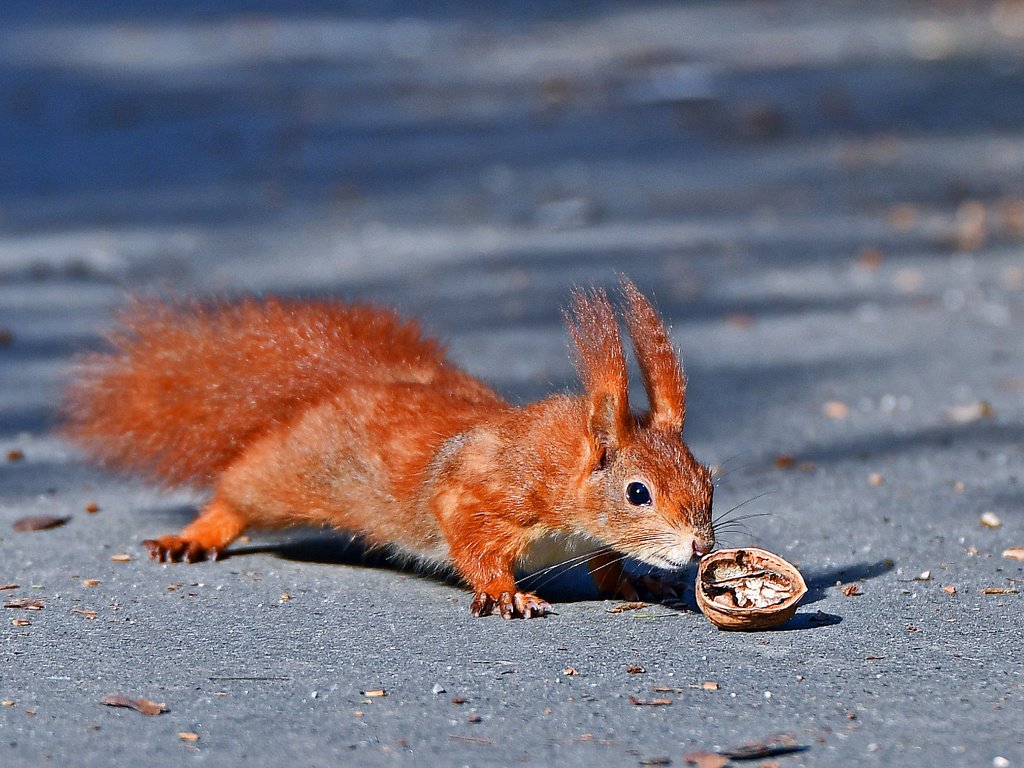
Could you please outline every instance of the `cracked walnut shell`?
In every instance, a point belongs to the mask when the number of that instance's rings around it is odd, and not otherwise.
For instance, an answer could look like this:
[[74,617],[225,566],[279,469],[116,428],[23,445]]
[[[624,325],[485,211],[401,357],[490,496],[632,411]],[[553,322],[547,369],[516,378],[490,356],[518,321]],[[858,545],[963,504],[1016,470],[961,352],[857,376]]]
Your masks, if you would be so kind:
[[757,548],[719,550],[706,555],[699,563],[695,593],[698,605],[707,618],[719,628],[729,630],[761,630],[778,625],[790,619],[795,613],[797,605],[807,592],[806,584],[796,567],[777,555]]

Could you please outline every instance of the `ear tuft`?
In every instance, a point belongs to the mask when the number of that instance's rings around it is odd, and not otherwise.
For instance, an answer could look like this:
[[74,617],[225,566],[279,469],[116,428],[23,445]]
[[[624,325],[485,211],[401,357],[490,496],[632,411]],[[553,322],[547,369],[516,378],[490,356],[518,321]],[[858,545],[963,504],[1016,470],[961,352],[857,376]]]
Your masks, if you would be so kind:
[[686,378],[664,322],[657,311],[631,280],[623,277],[621,283],[622,293],[626,301],[625,318],[634,347],[643,382],[650,402],[652,426],[676,432],[682,431],[685,415]]
[[574,291],[570,311],[564,312],[567,325],[576,349],[576,366],[590,402],[589,426],[591,437],[607,450],[615,451],[626,438],[632,426],[632,417],[629,410],[627,369],[618,324],[611,304],[604,290],[596,288],[588,292]]

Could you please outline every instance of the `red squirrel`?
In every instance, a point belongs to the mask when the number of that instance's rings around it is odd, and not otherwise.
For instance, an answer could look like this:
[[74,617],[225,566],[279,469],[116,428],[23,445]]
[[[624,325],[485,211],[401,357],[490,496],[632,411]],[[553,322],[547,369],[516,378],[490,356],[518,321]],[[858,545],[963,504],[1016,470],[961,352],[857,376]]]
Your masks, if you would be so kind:
[[119,314],[120,326],[109,335],[110,350],[82,357],[65,396],[66,433],[95,459],[114,467],[139,472],[163,483],[213,487],[210,502],[184,531],[143,542],[153,558],[166,561],[215,559],[248,528],[325,524],[429,565],[450,566],[473,589],[472,614],[531,618],[551,611],[548,602],[516,587],[515,570],[544,541],[560,536],[576,542],[600,591],[637,600],[637,584],[622,568],[625,555],[661,569],[676,570],[714,547],[711,472],[697,461],[682,439],[687,381],[665,326],[654,307],[629,280],[622,280],[622,309],[651,410],[638,415],[629,408],[627,367],[615,311],[604,290],[576,291],[565,314],[585,395],[558,394],[522,407],[512,406],[487,385],[452,364],[439,341],[424,336],[418,325],[385,308],[328,301],[245,300],[228,304],[137,302]]

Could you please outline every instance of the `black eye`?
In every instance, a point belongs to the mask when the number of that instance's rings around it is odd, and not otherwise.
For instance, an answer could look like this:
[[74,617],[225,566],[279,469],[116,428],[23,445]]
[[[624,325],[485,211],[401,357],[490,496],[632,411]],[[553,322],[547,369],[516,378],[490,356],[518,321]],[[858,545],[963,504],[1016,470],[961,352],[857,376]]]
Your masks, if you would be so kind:
[[650,493],[646,485],[640,482],[635,481],[628,484],[626,488],[626,495],[628,500],[632,505],[639,506],[650,505],[652,500]]

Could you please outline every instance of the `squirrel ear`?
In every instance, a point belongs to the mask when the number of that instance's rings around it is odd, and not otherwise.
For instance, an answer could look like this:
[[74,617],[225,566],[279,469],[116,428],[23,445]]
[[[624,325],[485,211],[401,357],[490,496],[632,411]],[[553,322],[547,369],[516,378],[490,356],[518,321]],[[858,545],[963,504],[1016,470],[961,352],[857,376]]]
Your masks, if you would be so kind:
[[619,448],[626,438],[631,425],[630,416],[627,408],[624,413],[616,399],[608,394],[591,400],[588,427],[590,437],[594,447],[595,469],[603,466]]
[[652,426],[678,432],[682,431],[685,415],[686,378],[680,362],[663,321],[654,307],[629,279],[624,277],[621,282],[622,292],[627,302],[625,317],[650,405]]
[[628,435],[633,423],[628,400],[628,381],[626,364],[615,314],[606,293],[599,288],[588,292],[574,292],[570,311],[565,312],[565,319],[576,349],[576,365],[590,402],[588,427],[592,441],[603,451],[616,451]]

